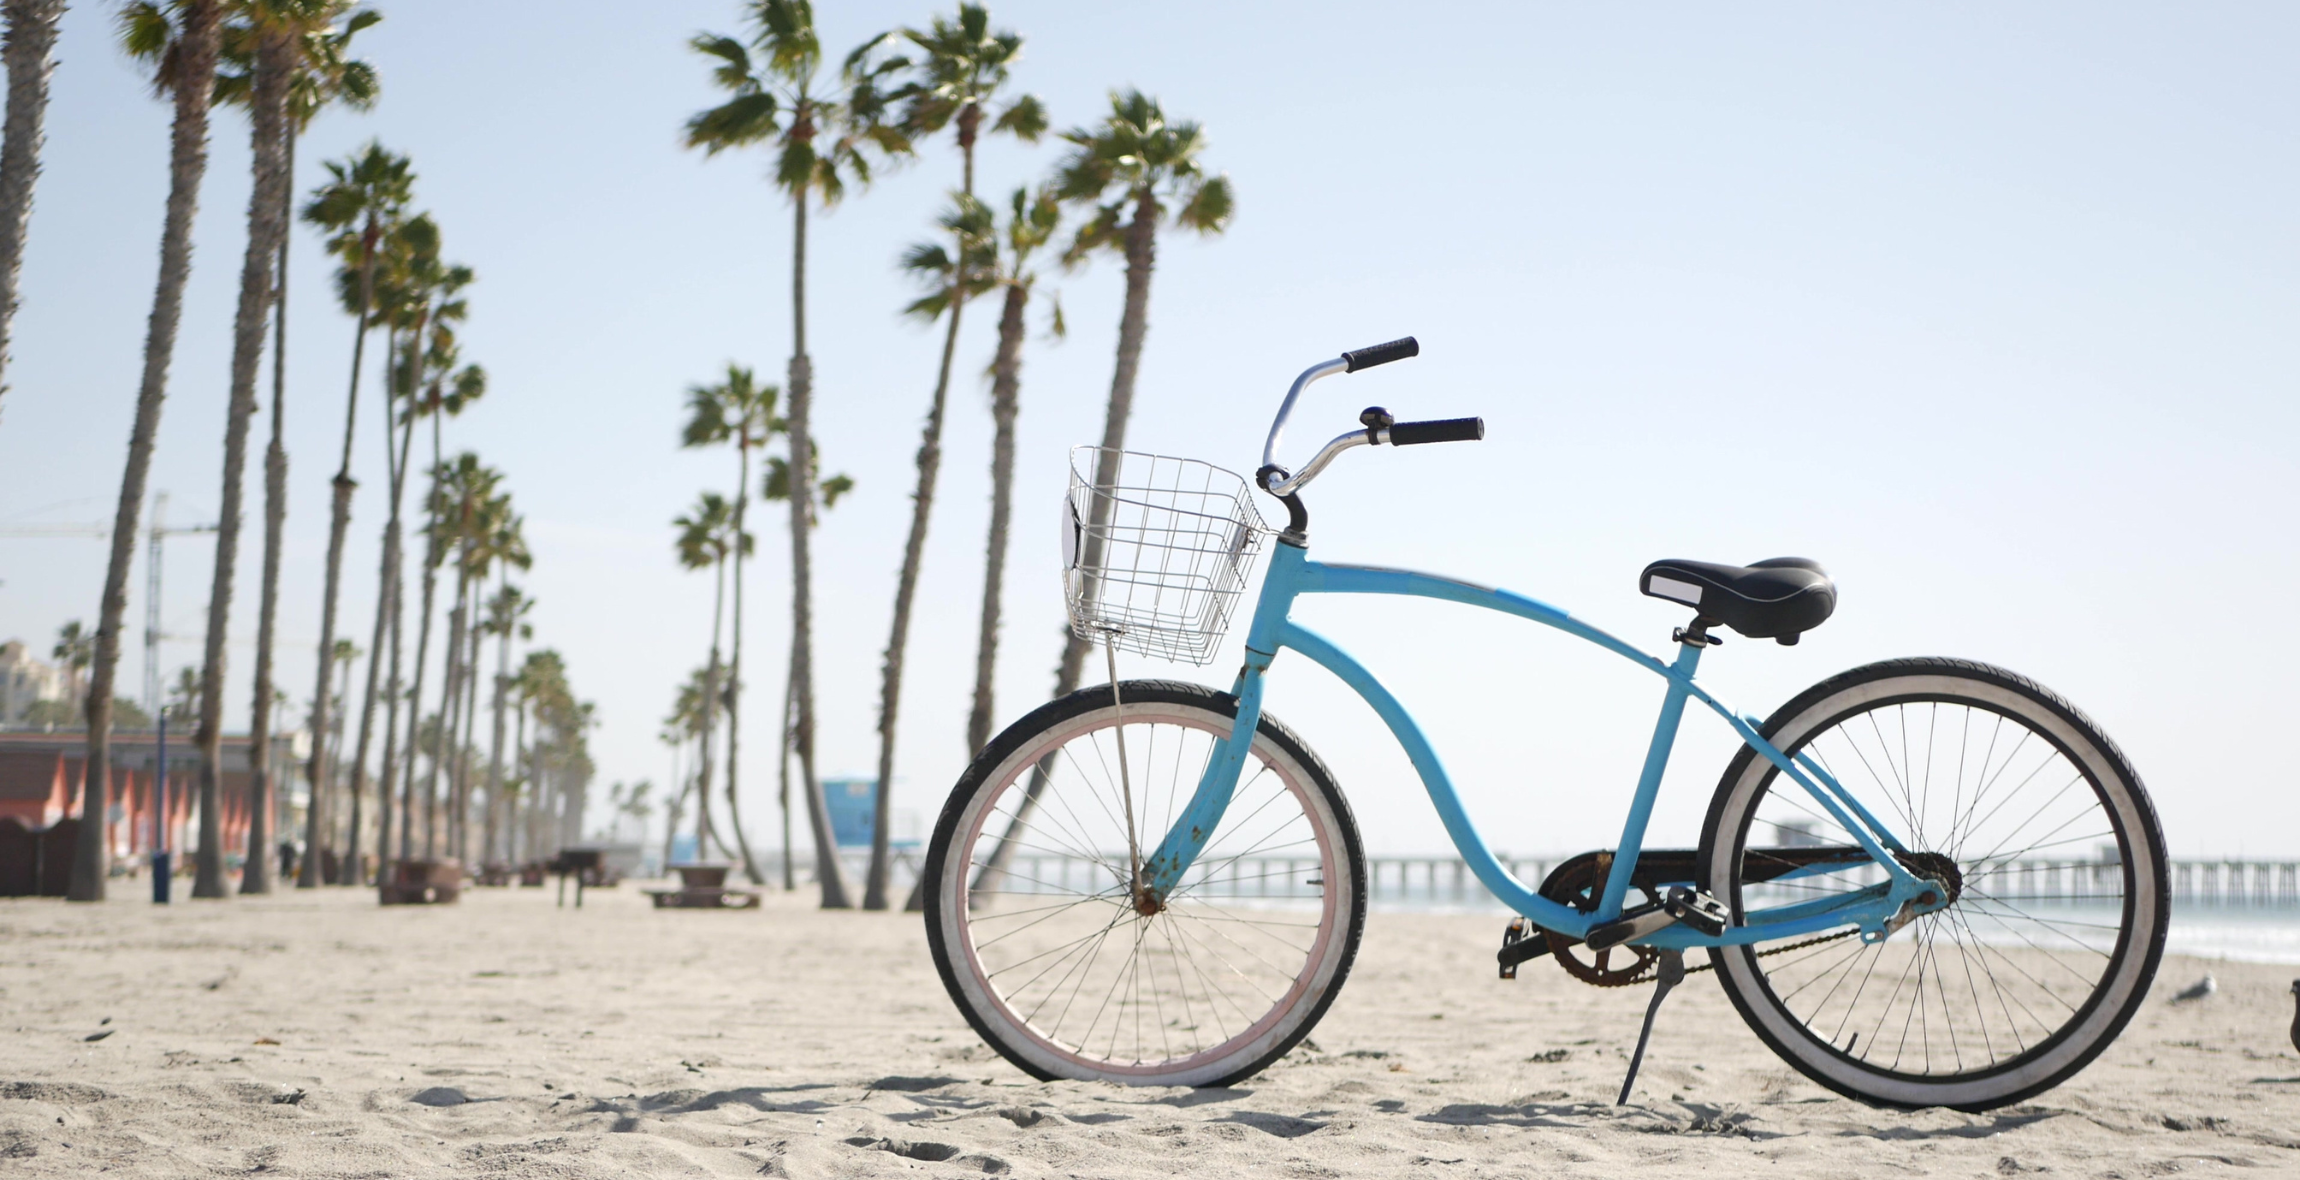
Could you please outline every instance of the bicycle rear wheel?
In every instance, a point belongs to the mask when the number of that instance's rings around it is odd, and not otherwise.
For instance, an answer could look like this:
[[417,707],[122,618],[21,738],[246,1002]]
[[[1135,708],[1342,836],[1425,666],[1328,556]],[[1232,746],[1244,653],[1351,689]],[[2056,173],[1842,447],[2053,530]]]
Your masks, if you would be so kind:
[[[1808,756],[1901,838],[1903,865],[1948,885],[1951,906],[1919,917],[1880,944],[1844,939],[1767,954],[1764,945],[1711,950],[1721,984],[1754,1032],[1801,1073],[1840,1093],[1882,1105],[1984,1110],[2019,1101],[2065,1081],[2111,1043],[2139,1007],[2158,967],[2170,913],[2162,835],[2142,783],[2115,745],[2081,713],[2041,686],[1999,668],[1947,659],[1904,659],[1860,667],[1817,685],[1778,710],[1761,731],[1779,750]],[[1854,839],[1803,789],[1746,746],[1727,769],[1712,803],[1700,847],[1705,881],[1739,921],[1749,911],[1857,890],[1884,879],[1881,867],[1861,856],[1781,876],[1787,849],[1852,845]]]
[[1264,714],[1230,805],[1194,864],[1156,912],[1142,915],[1130,900],[1126,798],[1146,857],[1190,799],[1209,758],[1234,725],[1237,699],[1204,687],[1164,681],[1136,681],[1079,691],[1043,706],[992,740],[956,786],[936,826],[924,868],[928,941],[946,988],[976,1031],[1008,1060],[1035,1077],[1105,1080],[1138,1085],[1224,1085],[1250,1076],[1284,1054],[1314,1026],[1345,980],[1362,929],[1366,884],[1362,851],[1351,813],[1331,775],[1296,736]]

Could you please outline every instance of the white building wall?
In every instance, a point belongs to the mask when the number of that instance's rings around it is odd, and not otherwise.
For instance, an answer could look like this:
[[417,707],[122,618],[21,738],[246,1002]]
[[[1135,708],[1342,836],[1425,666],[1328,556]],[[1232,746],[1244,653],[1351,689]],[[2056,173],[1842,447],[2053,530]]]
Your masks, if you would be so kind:
[[61,700],[66,696],[66,680],[62,669],[34,658],[22,640],[0,643],[0,726],[18,726],[25,723],[25,716],[35,702]]

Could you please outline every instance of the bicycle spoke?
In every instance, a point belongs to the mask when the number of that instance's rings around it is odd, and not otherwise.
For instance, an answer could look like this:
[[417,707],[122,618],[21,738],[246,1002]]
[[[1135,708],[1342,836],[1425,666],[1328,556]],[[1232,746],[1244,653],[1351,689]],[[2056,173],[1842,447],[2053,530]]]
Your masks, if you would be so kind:
[[[1776,958],[1750,948],[1741,960],[1767,982],[1766,999],[1834,1052],[1882,1073],[1921,1077],[1970,1076],[2032,1053],[2075,1027],[2075,1013],[2107,980],[2128,921],[2129,853],[2095,777],[2034,723],[2014,713],[1952,699],[1918,696],[1852,709],[1810,730],[1789,754],[1807,758],[1873,814],[1903,829],[1895,834],[1914,857],[1944,857],[1955,902],[1874,944],[1816,948]],[[1803,869],[1789,854],[1758,847],[1765,832],[1786,848],[1829,846],[1850,834],[1787,776],[1762,765],[1740,845],[1742,880],[1734,887],[1740,912],[1853,897],[1885,880],[1881,867],[1865,861]],[[2096,843],[2103,848],[2098,862],[2051,859]],[[1798,875],[1757,881],[1749,878],[1786,870]]]
[[[1254,746],[1228,804],[1188,872],[1151,915],[1136,913],[1127,881],[1109,849],[1124,848],[1127,819],[1136,821],[1146,852],[1174,828],[1224,740],[1218,725],[1179,722],[1151,697],[1138,707],[1129,696],[1121,743],[1112,720],[1091,723],[1048,745],[1035,764],[1050,767],[1037,794],[1024,801],[1032,772],[1017,759],[1010,781],[984,788],[983,819],[964,852],[969,872],[980,876],[996,848],[1007,863],[997,889],[970,892],[974,936],[963,944],[1007,1020],[1068,1058],[1095,1069],[1155,1069],[1248,1045],[1247,1034],[1305,994],[1299,982],[1320,965],[1310,957],[1333,927],[1336,887],[1356,866],[1338,864],[1312,814],[1308,790]],[[1121,779],[1135,788],[1131,818],[1122,803]]]

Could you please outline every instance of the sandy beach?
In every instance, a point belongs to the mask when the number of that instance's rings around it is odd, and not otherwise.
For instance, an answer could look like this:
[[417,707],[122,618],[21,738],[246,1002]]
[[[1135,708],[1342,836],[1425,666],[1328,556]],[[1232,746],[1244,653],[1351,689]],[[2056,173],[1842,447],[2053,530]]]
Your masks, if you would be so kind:
[[[1986,1115],[1878,1111],[1831,1095],[1789,1071],[1747,1032],[1711,979],[1696,974],[1666,1005],[1632,1106],[1611,1106],[1648,989],[1592,990],[1539,960],[1514,983],[1496,980],[1491,957],[1501,924],[1490,917],[1375,914],[1351,981],[1309,1042],[1269,1071],[1233,1089],[1190,1091],[1031,1081],[980,1044],[940,989],[916,916],[823,913],[777,895],[762,912],[654,912],[629,884],[560,910],[548,891],[478,890],[453,907],[377,910],[369,892],[330,890],[216,904],[0,902],[0,1172],[13,1176],[703,1176],[1695,1176],[1993,1176],[2300,1175],[2300,1058],[2289,1041],[2293,968],[2169,958],[2146,1009],[2111,1050],[2073,1082],[2032,1102]],[[2210,970],[2219,993],[2184,1005],[2168,997]]]

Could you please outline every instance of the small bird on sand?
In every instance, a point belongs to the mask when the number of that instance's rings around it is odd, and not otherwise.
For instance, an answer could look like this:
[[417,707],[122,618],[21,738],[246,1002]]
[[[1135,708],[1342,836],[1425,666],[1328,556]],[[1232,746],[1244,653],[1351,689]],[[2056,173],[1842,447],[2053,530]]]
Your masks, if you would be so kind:
[[2292,991],[2295,997],[2295,1005],[2296,1009],[2293,1023],[2290,1032],[2291,1038],[2296,1050],[2300,1050],[2300,980],[2295,980],[2292,986]]
[[2199,1000],[2212,996],[2217,991],[2217,985],[2213,976],[2208,973],[2199,981],[2173,997],[2173,1002],[2187,1002]]

